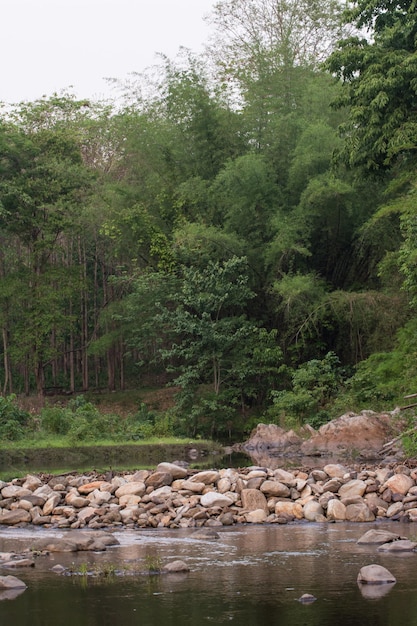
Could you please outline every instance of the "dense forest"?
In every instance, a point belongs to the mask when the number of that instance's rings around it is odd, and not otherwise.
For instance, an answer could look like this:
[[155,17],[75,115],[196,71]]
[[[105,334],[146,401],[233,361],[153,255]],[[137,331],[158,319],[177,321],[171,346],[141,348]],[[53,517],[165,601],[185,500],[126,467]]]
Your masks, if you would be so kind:
[[415,1],[361,0],[346,5],[334,0],[219,0],[209,18],[214,30],[203,57],[183,48],[175,59],[161,57],[158,66],[127,81],[114,81],[115,101],[85,101],[66,92],[0,109],[0,381],[2,394],[40,394],[172,385],[177,391],[173,417],[179,433],[204,435],[246,431],[258,420],[323,423],[338,411],[394,405],[403,395],[417,390],[417,207],[416,196],[417,98],[417,14]]

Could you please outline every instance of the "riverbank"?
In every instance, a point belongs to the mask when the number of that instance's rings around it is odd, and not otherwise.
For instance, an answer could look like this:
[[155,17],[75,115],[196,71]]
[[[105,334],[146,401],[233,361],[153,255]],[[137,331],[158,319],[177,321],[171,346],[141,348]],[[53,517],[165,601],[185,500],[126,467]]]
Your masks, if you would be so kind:
[[297,520],[316,522],[372,522],[379,519],[386,519],[407,522],[417,521],[417,468],[410,463],[382,466],[350,466],[330,462],[321,469],[303,470],[270,469],[262,467],[195,471],[178,464],[162,462],[153,470],[141,470],[131,473],[108,472],[104,475],[95,473],[54,476],[42,474],[0,482],[0,524],[7,526],[35,525],[47,528],[94,529],[141,528],[213,528],[238,524],[283,524]]
[[94,445],[73,446],[51,445],[26,447],[17,447],[0,448],[0,478],[4,481],[27,474],[37,474],[41,471],[46,472],[50,471],[56,474],[57,472],[68,473],[72,471],[79,473],[95,468],[97,472],[112,468],[121,468],[125,470],[129,468],[155,467],[159,462],[181,460],[188,463],[209,464],[214,458],[219,459],[223,453],[223,447],[219,444],[210,441],[164,440],[159,439],[154,441],[130,442],[126,444],[114,443],[107,444],[100,442]]

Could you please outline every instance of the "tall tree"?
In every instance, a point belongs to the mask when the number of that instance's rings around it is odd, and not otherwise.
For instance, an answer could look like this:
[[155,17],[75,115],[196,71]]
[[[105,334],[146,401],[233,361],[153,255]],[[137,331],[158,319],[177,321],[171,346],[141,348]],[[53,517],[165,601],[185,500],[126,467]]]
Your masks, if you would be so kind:
[[414,168],[416,158],[417,116],[417,57],[416,48],[417,26],[417,14],[414,0],[395,1],[391,0],[358,0],[345,15],[345,20],[363,31],[367,31],[367,36],[356,36],[342,40],[327,61],[327,68],[343,82],[343,91],[336,102],[337,106],[349,107],[349,119],[342,129],[345,140],[343,154],[349,165],[358,165],[372,172],[383,172],[393,165]]
[[189,414],[191,423],[187,426],[201,433],[223,432],[230,428],[237,411],[244,415],[249,401],[264,400],[268,386],[274,384],[280,363],[281,353],[275,342],[275,333],[268,333],[246,317],[245,311],[248,301],[256,295],[248,287],[247,263],[245,258],[233,256],[224,262],[209,262],[205,268],[183,267],[179,290],[175,293],[173,302],[164,304],[157,321],[165,326],[172,339],[169,347],[162,350],[162,354],[175,374],[174,384],[180,386],[179,405],[183,414]]
[[278,68],[300,66],[315,66],[324,60],[341,34],[341,6],[339,2],[332,0],[321,2],[314,0],[303,0],[299,2],[295,0],[220,0],[214,6],[213,12],[207,19],[215,28],[212,44],[209,48],[224,76],[244,78],[259,78],[263,73],[262,68],[268,68],[268,72],[275,72]]
[[6,247],[19,244],[19,265],[3,270],[3,279],[19,281],[19,293],[17,306],[21,307],[18,322],[9,333],[13,332],[14,345],[10,347],[10,353],[21,363],[29,364],[35,379],[37,391],[41,394],[44,384],[45,366],[53,358],[57,343],[50,338],[64,332],[65,324],[70,323],[66,310],[70,289],[78,290],[78,286],[64,259],[67,253],[66,238],[78,220],[79,206],[86,201],[91,183],[91,175],[83,164],[79,148],[70,130],[63,126],[54,128],[47,116],[47,123],[34,123],[35,117],[28,116],[28,124],[17,125],[10,122],[2,125],[0,139],[2,156],[0,170],[0,200],[2,209],[0,217],[0,229],[6,241]]

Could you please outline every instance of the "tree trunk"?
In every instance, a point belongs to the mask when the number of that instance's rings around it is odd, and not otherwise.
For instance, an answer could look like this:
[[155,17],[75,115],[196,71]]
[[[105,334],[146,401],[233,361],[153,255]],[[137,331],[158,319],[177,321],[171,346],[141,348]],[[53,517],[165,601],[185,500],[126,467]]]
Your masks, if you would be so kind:
[[12,394],[12,374],[11,370],[9,353],[8,348],[8,332],[6,327],[4,326],[2,330],[3,342],[4,366],[4,376],[3,395],[6,395],[7,391]]
[[82,385],[83,391],[87,391],[89,387],[88,354],[87,356],[88,338],[88,294],[86,286],[87,284],[87,266],[85,245],[81,245],[81,239],[79,239],[79,253],[82,270],[82,281],[83,287],[81,295],[81,311],[80,309],[82,330],[81,331],[81,359],[82,381]]
[[37,394],[39,398],[43,398],[44,392],[44,367],[41,359],[38,359],[35,366],[35,378],[36,384]]

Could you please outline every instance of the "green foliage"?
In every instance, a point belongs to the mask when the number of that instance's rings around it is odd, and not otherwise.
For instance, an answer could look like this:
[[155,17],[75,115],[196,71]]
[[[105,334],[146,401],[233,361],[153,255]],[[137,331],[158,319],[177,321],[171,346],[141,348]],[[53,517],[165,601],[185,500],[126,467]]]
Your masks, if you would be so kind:
[[339,143],[335,129],[326,124],[321,119],[319,121],[308,126],[302,132],[294,151],[294,157],[289,170],[288,187],[293,195],[293,203],[297,204],[301,194],[308,184],[311,179],[324,174],[328,171],[332,159],[333,153]]
[[408,435],[404,435],[401,440],[404,451],[407,458],[416,458],[417,454],[417,436],[410,434]]
[[77,396],[77,398],[69,403],[69,408],[73,413],[73,415],[68,432],[69,439],[74,442],[83,441],[91,441],[103,439],[103,433],[107,432],[108,425],[111,425],[112,418],[107,416],[101,416],[97,408],[91,403],[84,400],[83,396]]
[[253,154],[247,154],[227,163],[214,182],[212,189],[214,203],[219,207],[218,212],[222,217],[222,221],[227,231],[251,242],[251,247],[256,248],[270,239],[271,233],[271,218],[282,202],[280,188],[276,185],[274,172],[270,165],[263,155]]
[[168,437],[176,434],[172,417],[169,412],[160,413],[149,410],[146,404],[142,403],[136,413],[128,416],[121,421],[119,438],[126,440],[134,440],[147,439],[155,437]]
[[342,380],[342,374],[338,357],[333,353],[328,353],[322,360],[314,359],[307,362],[292,371],[292,390],[272,391],[273,405],[268,414],[284,422],[296,420],[300,423],[310,423],[316,426],[330,419],[330,414],[324,411],[330,406],[341,386]]
[[338,400],[338,404],[356,410],[367,408],[384,408],[388,405],[392,407],[396,404],[403,404],[403,396],[414,392],[417,387],[417,369],[416,365],[417,347],[416,319],[414,317],[398,331],[396,342],[391,352],[377,352],[372,354],[365,360],[358,364],[352,377],[346,381],[346,390]]
[[28,412],[20,409],[16,401],[16,396],[12,394],[8,396],[0,396],[0,439],[4,440],[13,441],[21,439],[25,433],[25,429],[28,425],[30,420],[30,416]]
[[105,440],[120,442],[134,441],[156,437],[168,437],[174,435],[174,426],[172,418],[167,412],[160,413],[149,410],[146,404],[142,403],[136,413],[132,413],[122,417],[114,413],[102,413],[93,403],[86,401],[85,397],[80,395],[71,400],[66,407],[56,405],[43,408],[40,413],[40,435],[65,435],[73,444]]
[[345,140],[344,155],[349,165],[360,165],[370,172],[385,169],[397,162],[408,168],[415,157],[415,142],[417,122],[416,112],[417,108],[415,39],[417,24],[417,16],[414,0],[407,0],[399,4],[375,0],[359,0],[346,15],[346,19],[360,29],[366,28],[370,33],[368,39],[358,36],[348,38],[341,41],[337,50],[331,54],[327,62],[328,69],[344,82],[344,88],[335,105],[349,108],[349,120],[341,127]]
[[413,310],[417,310],[417,254],[416,237],[417,233],[416,216],[416,206],[417,182],[413,176],[411,183],[407,192],[400,195],[394,202],[391,208],[400,213],[400,224],[403,240],[399,249],[398,260],[398,266],[404,278],[403,288],[407,292],[410,304],[413,308]]
[[174,302],[165,304],[156,321],[167,330],[171,338],[169,347],[162,348],[162,355],[171,371],[175,373],[173,384],[180,388],[177,398],[177,408],[180,414],[187,415],[188,430],[192,434],[204,435],[230,431],[233,419],[240,407],[244,409],[248,399],[255,400],[264,393],[267,384],[272,384],[280,363],[281,352],[275,343],[275,333],[269,333],[248,320],[244,313],[246,305],[254,295],[248,287],[247,263],[245,258],[233,257],[221,263],[212,261],[204,268],[184,267],[182,273],[181,290],[175,294]]
[[216,261],[221,262],[229,259],[235,256],[240,257],[244,256],[245,242],[234,233],[227,233],[222,228],[211,225],[206,225],[202,223],[188,222],[183,221],[179,227],[173,232],[173,253],[176,260],[179,264],[186,266],[192,266],[201,268],[206,267],[208,263]]
[[70,430],[74,417],[74,413],[71,409],[60,406],[47,406],[41,410],[40,415],[41,428],[47,433],[55,435],[66,435]]

